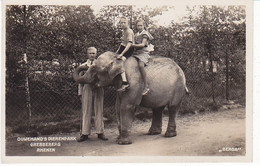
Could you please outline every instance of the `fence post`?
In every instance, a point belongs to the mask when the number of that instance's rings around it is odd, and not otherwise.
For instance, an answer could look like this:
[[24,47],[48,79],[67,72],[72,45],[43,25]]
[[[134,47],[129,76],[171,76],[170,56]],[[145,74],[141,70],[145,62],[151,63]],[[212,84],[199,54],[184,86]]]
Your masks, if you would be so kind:
[[28,109],[28,132],[30,132],[31,122],[31,118],[32,114],[31,109],[30,94],[29,87],[29,83],[28,72],[29,74],[28,68],[28,64],[27,57],[26,53],[24,53],[24,57],[25,67],[26,73],[25,71],[26,75],[26,80],[25,84],[26,94],[26,105]]
[[26,19],[27,11],[27,6],[25,5],[23,5],[23,27],[24,25],[23,29],[24,41],[24,54],[23,56],[24,60],[23,58],[25,65],[25,83],[26,99],[26,106],[28,110],[28,124],[27,133],[30,133],[31,127],[31,106],[30,101],[29,84],[28,73],[29,73],[28,69],[27,56],[26,51],[27,53],[27,32],[28,34],[27,27],[27,17]]
[[226,62],[226,100],[228,103],[229,99],[229,60],[227,51],[225,52],[226,54],[226,58],[225,56]]
[[215,100],[215,90],[214,92],[215,86],[214,82],[215,80],[215,75],[213,71],[213,61],[211,53],[210,56],[210,67],[211,79],[212,93],[212,98],[214,103],[216,103]]
[[133,29],[133,21],[132,23],[133,19],[133,5],[130,5],[130,28]]

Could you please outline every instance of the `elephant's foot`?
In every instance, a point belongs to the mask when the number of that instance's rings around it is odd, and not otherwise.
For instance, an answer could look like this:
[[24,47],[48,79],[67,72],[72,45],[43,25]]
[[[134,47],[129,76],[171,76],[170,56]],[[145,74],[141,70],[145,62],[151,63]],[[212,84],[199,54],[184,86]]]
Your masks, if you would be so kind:
[[173,137],[177,136],[177,132],[175,131],[166,131],[165,136],[166,137]]
[[156,135],[161,134],[162,130],[163,129],[153,128],[151,127],[148,132],[147,134],[150,135]]
[[128,137],[123,138],[119,136],[119,137],[116,142],[120,145],[125,145],[132,144],[132,142],[130,138]]

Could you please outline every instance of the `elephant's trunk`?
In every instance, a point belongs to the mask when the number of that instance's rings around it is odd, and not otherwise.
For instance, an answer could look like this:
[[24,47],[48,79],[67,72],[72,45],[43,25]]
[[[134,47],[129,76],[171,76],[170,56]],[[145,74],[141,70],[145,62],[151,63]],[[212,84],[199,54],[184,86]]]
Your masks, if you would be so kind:
[[84,74],[83,75],[81,71],[86,70],[89,68],[86,66],[80,66],[74,71],[73,76],[73,77],[76,83],[87,84],[93,83],[94,79],[94,76],[92,72],[91,74],[91,70],[89,70]]

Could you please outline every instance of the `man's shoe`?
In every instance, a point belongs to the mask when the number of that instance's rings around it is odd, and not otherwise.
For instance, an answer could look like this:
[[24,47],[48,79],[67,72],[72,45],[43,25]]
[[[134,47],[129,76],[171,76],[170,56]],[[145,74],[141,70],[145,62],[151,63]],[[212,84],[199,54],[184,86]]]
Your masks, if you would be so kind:
[[129,84],[123,84],[121,88],[117,89],[118,92],[122,92],[126,90],[129,86]]
[[102,134],[98,134],[98,139],[100,139],[106,141],[108,140],[108,137],[107,139],[103,133]]
[[88,135],[81,135],[77,141],[78,142],[82,142],[87,140],[88,139]]

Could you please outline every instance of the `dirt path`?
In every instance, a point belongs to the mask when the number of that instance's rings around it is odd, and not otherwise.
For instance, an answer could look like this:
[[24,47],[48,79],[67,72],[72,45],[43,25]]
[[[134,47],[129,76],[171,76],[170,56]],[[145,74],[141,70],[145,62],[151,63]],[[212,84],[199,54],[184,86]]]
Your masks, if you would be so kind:
[[[133,144],[129,145],[117,145],[115,142],[118,132],[116,128],[112,128],[106,129],[106,135],[109,139],[109,141],[102,141],[97,139],[95,134],[91,135],[89,140],[81,143],[75,141],[61,142],[61,146],[55,148],[55,152],[51,153],[36,153],[36,148],[30,147],[29,142],[17,142],[15,138],[7,141],[7,150],[6,148],[7,155],[29,155],[36,156],[34,155],[69,156],[136,156],[140,155],[145,156],[156,155],[165,156],[169,155],[178,156],[194,156],[198,155],[203,156],[222,156],[245,155],[245,108],[237,108],[239,109],[224,110],[217,112],[193,115],[189,115],[178,117],[177,122],[177,137],[169,138],[162,137],[166,130],[168,118],[166,117],[163,118],[163,131],[161,135],[150,136],[146,134],[150,126],[150,119],[145,122],[136,120],[132,128],[132,138]],[[78,133],[71,133],[69,134],[60,134],[55,136],[71,136],[69,137],[78,136]]]

